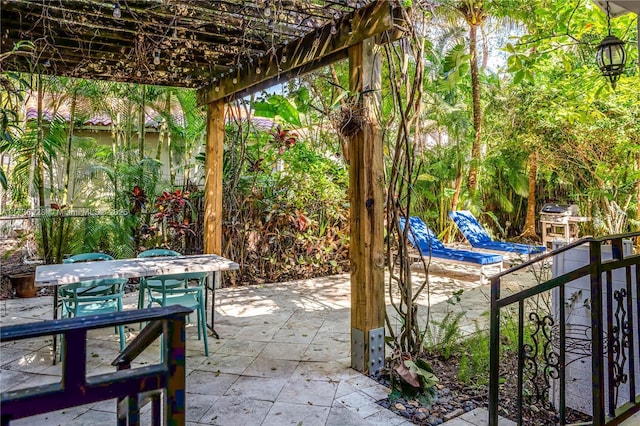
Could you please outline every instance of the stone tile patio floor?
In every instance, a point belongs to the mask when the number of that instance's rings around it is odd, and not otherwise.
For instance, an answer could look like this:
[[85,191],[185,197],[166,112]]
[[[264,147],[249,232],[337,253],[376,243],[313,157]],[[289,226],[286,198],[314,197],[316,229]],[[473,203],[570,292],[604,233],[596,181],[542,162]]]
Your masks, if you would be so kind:
[[[216,328],[222,339],[209,338],[210,356],[205,358],[202,342],[197,340],[195,323],[187,326],[187,424],[244,425],[409,425],[407,420],[378,405],[376,401],[386,397],[388,390],[370,378],[350,368],[350,294],[349,275],[345,275],[258,286],[219,289],[216,293]],[[4,343],[0,349],[0,390],[4,391],[59,381],[61,367],[51,363],[51,339]],[[489,286],[473,280],[477,272],[461,269],[456,274],[444,276],[432,275],[430,303],[432,319],[442,318],[451,308],[466,311],[464,328],[469,332],[485,326]],[[112,400],[14,421],[15,425],[90,425],[115,423],[115,404]],[[52,297],[43,296],[31,299],[13,299],[0,301],[0,321],[4,325],[51,319]],[[114,371],[110,364],[118,352],[117,337],[110,328],[90,333],[87,374],[91,375]],[[447,423],[452,426],[484,425],[487,421],[487,410],[477,409]],[[503,285],[503,291],[518,289],[532,281],[522,273]],[[159,347],[157,343],[139,357],[140,364],[159,360]],[[461,302],[456,307],[446,302],[454,291],[464,289]],[[125,295],[125,309],[136,308],[137,293]],[[422,314],[426,315],[426,296],[420,300]],[[135,327],[127,331],[127,341],[139,330]],[[395,318],[388,304],[391,319]]]

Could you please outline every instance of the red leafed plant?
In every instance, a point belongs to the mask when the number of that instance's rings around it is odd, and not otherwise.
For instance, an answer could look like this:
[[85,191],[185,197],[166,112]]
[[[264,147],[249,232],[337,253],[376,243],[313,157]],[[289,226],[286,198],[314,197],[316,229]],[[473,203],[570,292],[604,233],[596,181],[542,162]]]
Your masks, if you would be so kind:
[[145,191],[139,186],[137,184],[129,194],[129,197],[131,201],[131,212],[134,214],[141,213],[144,209],[148,200]]
[[273,140],[274,144],[278,147],[280,156],[282,155],[285,149],[289,149],[295,145],[297,141],[298,135],[297,133],[290,130],[284,130],[278,125],[275,130],[272,131],[273,136]]
[[295,214],[296,216],[295,221],[297,225],[298,229],[298,230],[302,232],[306,230],[310,223],[310,219],[300,210],[296,209]]
[[50,206],[52,210],[56,210],[58,213],[58,215],[62,215],[63,210],[68,206],[64,205],[59,205],[56,203],[51,203]]
[[192,224],[188,212],[193,212],[189,200],[189,193],[178,189],[173,192],[164,191],[163,194],[156,198],[155,208],[157,212],[154,216],[155,220],[162,226],[165,243],[168,242],[170,236],[175,237],[182,237],[188,233],[195,234],[191,228]]

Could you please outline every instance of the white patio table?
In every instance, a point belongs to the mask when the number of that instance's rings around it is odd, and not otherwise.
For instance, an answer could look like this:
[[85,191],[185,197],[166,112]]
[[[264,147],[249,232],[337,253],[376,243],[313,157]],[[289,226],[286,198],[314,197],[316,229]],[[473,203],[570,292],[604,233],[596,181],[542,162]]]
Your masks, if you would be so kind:
[[[167,257],[139,258],[61,264],[41,265],[36,267],[35,284],[38,287],[55,286],[54,299],[53,319],[57,319],[58,291],[58,286],[92,280],[112,278],[136,278],[160,275],[190,273],[195,272],[210,272],[205,289],[205,301],[208,296],[208,291],[212,290],[210,323],[206,321],[208,327],[216,338],[219,337],[214,327],[215,288],[219,287],[220,271],[239,270],[239,264],[215,254],[204,254],[202,255],[187,255]],[[56,349],[56,343],[54,338],[54,354]]]

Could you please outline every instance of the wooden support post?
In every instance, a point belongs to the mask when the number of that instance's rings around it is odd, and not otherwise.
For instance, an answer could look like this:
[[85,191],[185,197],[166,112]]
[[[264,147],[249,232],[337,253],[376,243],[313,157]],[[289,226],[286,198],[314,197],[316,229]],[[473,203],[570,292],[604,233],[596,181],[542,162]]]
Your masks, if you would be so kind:
[[384,178],[382,133],[377,119],[380,109],[381,67],[380,49],[372,37],[349,48],[350,90],[353,95],[355,114],[361,114],[363,119],[363,127],[349,139],[350,177],[350,254],[351,276],[351,336],[352,368],[372,374],[380,369],[384,363],[384,324],[385,314],[383,229],[384,225]]
[[218,100],[208,104],[207,113],[207,136],[205,170],[205,187],[204,250],[206,254],[222,254],[222,198],[223,190],[222,186],[223,166],[224,117],[224,100]]

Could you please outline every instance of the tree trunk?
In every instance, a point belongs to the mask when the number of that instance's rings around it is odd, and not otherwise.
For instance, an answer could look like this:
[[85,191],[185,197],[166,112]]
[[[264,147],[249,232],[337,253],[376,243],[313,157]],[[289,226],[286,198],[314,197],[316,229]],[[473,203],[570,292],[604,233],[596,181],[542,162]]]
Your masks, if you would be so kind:
[[[161,159],[162,146],[164,142],[165,137],[169,131],[168,119],[163,119],[160,129],[156,153],[156,160],[160,161]],[[165,96],[165,112],[169,117],[171,113],[170,100],[171,96],[171,92],[167,89]]]
[[458,152],[457,155],[457,167],[455,183],[455,188],[454,193],[452,197],[451,208],[452,211],[456,211],[458,206],[460,197],[462,181],[462,165],[460,159],[459,144],[457,143]]
[[37,193],[36,177],[37,173],[36,172],[37,164],[36,157],[34,154],[31,159],[30,164],[28,181],[29,207],[35,209],[37,204],[37,196],[36,191]]
[[489,51],[485,29],[484,24],[480,26],[482,43],[482,50],[483,52],[481,68],[484,70],[487,66],[488,59],[489,55]]
[[481,141],[482,119],[482,114],[480,96],[480,90],[479,73],[477,53],[477,25],[471,24],[469,36],[470,41],[469,45],[472,94],[474,137],[471,154],[471,159],[468,178],[469,195],[473,197],[477,188],[478,182],[478,170],[481,154]]
[[66,153],[66,159],[64,181],[64,190],[62,200],[62,204],[65,205],[67,204],[69,198],[70,182],[71,160],[72,150],[72,142],[74,131],[74,127],[75,115],[77,103],[77,92],[74,87],[72,95],[68,128],[67,146]]
[[119,150],[120,130],[119,132],[120,114],[116,114],[114,119],[112,114],[112,152],[115,159]]
[[46,218],[44,217],[46,205],[44,186],[45,179],[44,178],[43,144],[44,135],[42,123],[43,101],[43,97],[42,80],[40,75],[38,75],[37,82],[37,133],[37,141],[35,162],[37,177],[38,201],[40,209],[40,223],[42,243],[45,263],[51,263],[51,253],[49,245],[49,230],[47,226]]
[[[70,109],[65,164],[65,171],[63,187],[63,194],[61,204],[61,209],[68,204],[70,189],[71,157],[72,155],[72,142],[74,131],[74,126],[77,103],[77,86],[72,89],[72,97]],[[53,257],[54,263],[61,263],[63,255],[65,235],[66,235],[65,228],[68,224],[61,212],[59,212],[61,216],[59,217],[58,226],[58,237],[55,243],[57,245]]]
[[459,203],[460,193],[461,193],[462,175],[462,171],[460,167],[459,166],[456,175],[455,183],[454,192],[452,199],[451,208],[452,211],[456,211]]
[[130,97],[127,101],[126,118],[126,130],[125,143],[127,159],[127,164],[132,164],[131,152],[132,150],[132,140],[133,120],[132,116],[133,114],[132,110],[133,106],[133,103]]
[[536,187],[537,165],[537,152],[532,152],[529,156],[529,183],[526,218],[523,231],[521,237],[537,238],[535,217],[536,213],[536,193],[535,189]]
[[171,145],[171,134],[169,131],[167,134],[167,144],[168,160],[169,170],[170,184],[172,188],[175,184],[175,171],[173,167],[173,157]]
[[160,161],[161,159],[162,145],[164,144],[164,140],[166,132],[166,122],[164,119],[159,130],[155,156],[156,160]]
[[146,85],[141,85],[141,101],[139,106],[138,119],[138,156],[139,160],[144,160],[144,151],[145,129],[145,105]]

